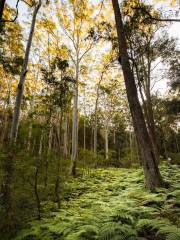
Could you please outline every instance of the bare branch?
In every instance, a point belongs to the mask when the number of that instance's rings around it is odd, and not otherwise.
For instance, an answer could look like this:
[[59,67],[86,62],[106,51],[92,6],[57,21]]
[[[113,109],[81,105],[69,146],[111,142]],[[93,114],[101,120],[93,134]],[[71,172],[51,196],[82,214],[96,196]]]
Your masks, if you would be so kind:
[[16,5],[16,14],[14,18],[15,19],[10,20],[4,19],[1,20],[1,22],[15,22],[18,16],[18,5],[20,0],[17,0]]
[[141,7],[132,7],[133,9],[142,11],[143,12],[147,15],[149,16],[145,19],[151,19],[156,21],[165,22],[180,22],[180,19],[166,19],[162,18],[164,19],[161,18],[153,17],[150,12],[145,9]]

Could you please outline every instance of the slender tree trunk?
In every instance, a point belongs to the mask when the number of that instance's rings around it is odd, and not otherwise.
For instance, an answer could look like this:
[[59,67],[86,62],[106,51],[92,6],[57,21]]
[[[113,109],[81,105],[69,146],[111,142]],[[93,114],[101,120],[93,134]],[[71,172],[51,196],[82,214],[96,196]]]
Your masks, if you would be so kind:
[[86,88],[84,88],[84,117],[83,132],[83,146],[85,152],[86,149]]
[[176,135],[176,131],[175,134],[175,139],[176,145],[177,153],[180,153],[180,150],[177,137]]
[[[142,85],[141,79],[140,79],[139,75],[139,71],[137,65],[137,63],[135,66],[139,90],[143,104],[144,116],[145,117],[148,130],[151,141],[152,146],[156,160],[157,164],[159,164],[159,150],[157,144],[155,130],[155,126],[153,110],[152,105],[150,90],[150,64],[148,64],[148,73],[144,75],[147,75],[146,80],[147,83]],[[146,97],[146,101],[144,98],[143,91]],[[139,64],[141,64],[140,62]]]
[[116,130],[114,128],[113,133],[113,144],[116,145]]
[[93,147],[94,152],[94,156],[97,157],[97,112],[98,102],[98,98],[97,96],[95,107],[95,112],[94,127],[94,149]]
[[159,150],[157,144],[155,128],[155,124],[153,111],[151,98],[150,93],[149,91],[146,95],[147,107],[148,116],[147,121],[148,121],[147,125],[148,127],[149,133],[151,140],[154,152],[156,159],[158,165],[159,163]]
[[[60,160],[61,160],[60,156],[58,157],[57,168],[57,175],[55,185],[55,199],[57,202],[58,208],[60,208],[61,204],[61,183],[60,172],[61,164]],[[59,150],[60,152],[61,140],[62,124],[63,115],[61,112],[60,121],[60,125],[59,140]]]
[[3,145],[4,141],[8,135],[9,130],[8,127],[8,110],[4,109],[4,114],[2,115],[5,115],[1,117],[3,117],[2,122],[1,130],[0,143],[0,149]]
[[[0,22],[2,21],[3,11],[4,11],[5,2],[6,0],[0,0]],[[0,32],[2,31],[0,30]],[[0,23],[0,24],[2,24]],[[2,29],[0,28],[0,29]]]
[[52,140],[53,128],[51,122],[51,118],[50,120],[50,127],[48,139],[48,146],[46,159],[45,164],[45,176],[44,181],[45,187],[47,187],[48,181],[48,175],[49,161],[52,145]]
[[63,154],[65,158],[67,158],[68,152],[68,123],[67,114],[65,114],[64,119],[64,127],[63,142]]
[[[72,135],[72,145],[71,162],[70,175],[75,176],[76,174],[76,162],[78,150],[78,87],[79,69],[79,63],[77,59],[76,72],[76,83],[74,88],[73,105],[73,112]],[[78,60],[78,57],[77,58]]]
[[39,1],[34,10],[32,20],[31,27],[27,44],[26,48],[25,55],[21,72],[20,79],[17,90],[16,100],[15,105],[13,116],[12,124],[11,128],[10,139],[12,141],[16,141],[18,130],[19,120],[20,116],[20,112],[21,104],[23,96],[25,80],[26,76],[28,63],[29,59],[30,52],[32,41],[34,31],[36,20],[37,14],[39,9],[41,5],[41,0],[39,0]]
[[36,200],[37,208],[37,217],[39,221],[41,218],[41,211],[40,200],[38,190],[38,178],[39,168],[37,165],[35,171],[35,175],[34,190]]
[[[33,115],[31,119],[30,118],[29,128],[28,137],[27,146],[27,150],[30,151],[32,144],[32,131],[33,127],[32,129],[33,122],[33,118],[34,120]],[[30,113],[32,114],[34,110],[35,98],[35,93],[33,93],[32,99],[30,103]],[[38,78],[39,72],[39,67],[38,69],[35,80],[35,86],[37,87]]]
[[84,129],[84,138],[83,141],[84,139],[83,146],[84,150],[86,150],[86,116],[84,116],[84,127],[83,125]]
[[94,144],[93,148],[95,159],[97,156],[97,119],[98,115],[97,111],[98,109],[99,95],[100,85],[103,79],[104,74],[104,70],[101,74],[101,77],[97,87],[96,96],[97,94],[96,98],[95,107],[95,112],[94,127]]
[[113,7],[114,11],[119,44],[120,62],[122,63],[122,67],[125,83],[128,100],[131,114],[136,135],[139,143],[140,143],[140,147],[143,163],[143,167],[145,178],[145,184],[148,189],[152,190],[157,187],[162,187],[163,183],[162,178],[157,165],[154,153],[151,147],[151,143],[149,135],[146,126],[144,118],[141,107],[139,101],[134,76],[131,69],[127,49],[127,45],[125,37],[124,28],[118,0],[112,0]]
[[27,149],[29,151],[30,151],[31,145],[32,131],[32,122],[30,122],[28,136]]
[[109,147],[108,144],[109,146],[108,138],[109,132],[108,134],[109,129],[108,131],[108,126],[106,126],[105,129],[105,158],[107,162],[109,158]]
[[41,206],[39,194],[38,189],[38,181],[39,169],[42,155],[42,151],[43,137],[43,130],[41,133],[39,147],[38,156],[36,164],[35,172],[34,181],[34,192],[36,200],[37,208],[37,217],[39,221],[41,218]]
[[130,130],[129,135],[129,139],[130,153],[130,167],[132,165],[133,161],[133,151],[132,147],[133,149],[132,138],[132,133]]

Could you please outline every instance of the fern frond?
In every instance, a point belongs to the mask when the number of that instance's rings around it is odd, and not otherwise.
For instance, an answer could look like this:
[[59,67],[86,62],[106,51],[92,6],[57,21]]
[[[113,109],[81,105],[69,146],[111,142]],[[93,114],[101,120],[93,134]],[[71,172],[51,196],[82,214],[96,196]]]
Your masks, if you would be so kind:
[[161,227],[157,233],[157,235],[160,234],[166,235],[166,237],[167,235],[166,240],[179,240],[180,238],[180,229],[173,225],[169,225],[165,227]]

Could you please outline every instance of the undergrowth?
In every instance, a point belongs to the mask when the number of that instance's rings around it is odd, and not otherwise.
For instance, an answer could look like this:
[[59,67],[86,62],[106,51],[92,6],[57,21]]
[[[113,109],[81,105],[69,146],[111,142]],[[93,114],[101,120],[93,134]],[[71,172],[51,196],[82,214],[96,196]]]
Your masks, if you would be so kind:
[[158,189],[153,194],[144,189],[143,176],[141,169],[117,169],[113,168],[105,169],[93,169],[88,172],[84,172],[80,177],[73,179],[69,179],[63,187],[63,198],[61,209],[57,210],[53,202],[43,202],[43,217],[41,221],[33,221],[28,224],[27,228],[20,231],[14,239],[19,240],[109,240],[180,240],[180,188],[180,171],[177,166],[169,166],[163,165],[160,169],[165,180],[170,183],[170,189]]

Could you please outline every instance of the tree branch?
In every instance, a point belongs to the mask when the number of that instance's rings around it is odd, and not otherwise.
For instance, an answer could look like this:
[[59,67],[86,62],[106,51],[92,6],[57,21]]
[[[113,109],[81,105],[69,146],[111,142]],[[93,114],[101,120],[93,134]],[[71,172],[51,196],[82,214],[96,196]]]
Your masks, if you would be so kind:
[[15,22],[18,16],[18,5],[20,0],[17,0],[16,5],[16,14],[14,18],[15,19],[10,20],[2,19],[1,22]]
[[149,19],[148,18],[156,21],[165,22],[180,22],[180,19],[166,19],[162,18],[164,19],[161,18],[153,17],[150,12],[149,12],[145,9],[141,7],[132,7],[132,9],[139,10],[143,12],[147,15],[149,16],[145,19]]

